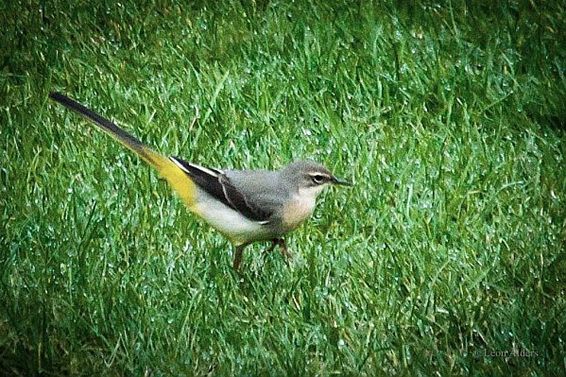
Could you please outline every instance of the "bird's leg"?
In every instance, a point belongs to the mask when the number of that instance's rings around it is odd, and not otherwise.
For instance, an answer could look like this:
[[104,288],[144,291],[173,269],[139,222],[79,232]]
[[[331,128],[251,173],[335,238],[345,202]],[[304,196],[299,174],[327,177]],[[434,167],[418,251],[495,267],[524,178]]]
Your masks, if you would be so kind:
[[279,243],[277,243],[277,239],[272,239],[271,241],[271,245],[266,250],[265,249],[263,254],[264,258],[270,253],[274,250],[275,246]]
[[292,259],[292,255],[288,250],[285,240],[283,238],[279,238],[272,241],[277,245],[280,247],[281,254],[284,256],[287,263]]
[[285,240],[282,238],[275,238],[271,240],[271,244],[268,249],[267,248],[264,252],[264,258],[271,252],[274,250],[275,246],[279,246],[282,256],[284,256],[286,263],[289,264],[289,262],[292,258],[292,254],[288,251]]
[[244,244],[236,246],[234,255],[233,264],[233,269],[236,271],[238,271],[242,260],[243,251],[247,244]]

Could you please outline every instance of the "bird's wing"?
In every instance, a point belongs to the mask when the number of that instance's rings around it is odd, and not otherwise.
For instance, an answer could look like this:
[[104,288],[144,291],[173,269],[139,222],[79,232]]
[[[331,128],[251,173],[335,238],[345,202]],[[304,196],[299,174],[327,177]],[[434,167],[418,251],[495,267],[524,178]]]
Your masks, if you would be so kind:
[[269,207],[258,206],[242,188],[235,185],[226,173],[220,169],[208,168],[188,162],[176,157],[169,158],[174,162],[201,188],[210,195],[224,204],[240,213],[251,220],[259,222],[263,224],[267,224],[273,213]]

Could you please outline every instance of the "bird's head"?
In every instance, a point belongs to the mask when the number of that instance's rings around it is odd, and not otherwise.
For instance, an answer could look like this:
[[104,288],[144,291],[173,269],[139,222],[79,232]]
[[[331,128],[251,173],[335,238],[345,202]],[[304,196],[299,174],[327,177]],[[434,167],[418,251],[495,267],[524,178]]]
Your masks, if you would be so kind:
[[337,185],[352,186],[352,183],[337,177],[330,172],[331,171],[324,166],[316,162],[307,160],[293,162],[283,170],[283,176],[300,192],[309,193],[315,197],[326,187],[330,185]]

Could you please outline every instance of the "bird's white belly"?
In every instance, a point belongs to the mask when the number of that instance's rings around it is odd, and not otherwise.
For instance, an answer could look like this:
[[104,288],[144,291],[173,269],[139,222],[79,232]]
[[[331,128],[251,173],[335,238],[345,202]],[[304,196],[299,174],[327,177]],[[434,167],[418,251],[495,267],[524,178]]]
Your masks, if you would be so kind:
[[197,202],[191,210],[202,218],[214,228],[228,237],[231,241],[237,245],[256,240],[269,239],[269,230],[259,222],[251,220],[229,207],[205,193],[201,193]]

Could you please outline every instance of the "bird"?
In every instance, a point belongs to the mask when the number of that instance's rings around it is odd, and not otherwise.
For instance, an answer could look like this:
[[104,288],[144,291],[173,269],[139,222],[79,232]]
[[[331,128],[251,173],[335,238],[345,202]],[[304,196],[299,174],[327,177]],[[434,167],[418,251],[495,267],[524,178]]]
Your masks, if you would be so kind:
[[278,170],[235,170],[207,167],[186,161],[178,157],[167,157],[157,152],[109,120],[71,98],[59,92],[50,92],[49,97],[56,102],[86,118],[157,170],[160,176],[166,180],[191,212],[198,216],[228,239],[234,246],[232,268],[237,271],[240,269],[244,248],[255,242],[271,241],[271,246],[264,252],[269,254],[277,245],[288,263],[292,256],[283,237],[310,218],[315,208],[317,198],[324,188],[331,185],[353,186],[351,182],[337,177],[328,169],[320,163],[310,160],[301,160],[295,161]]

